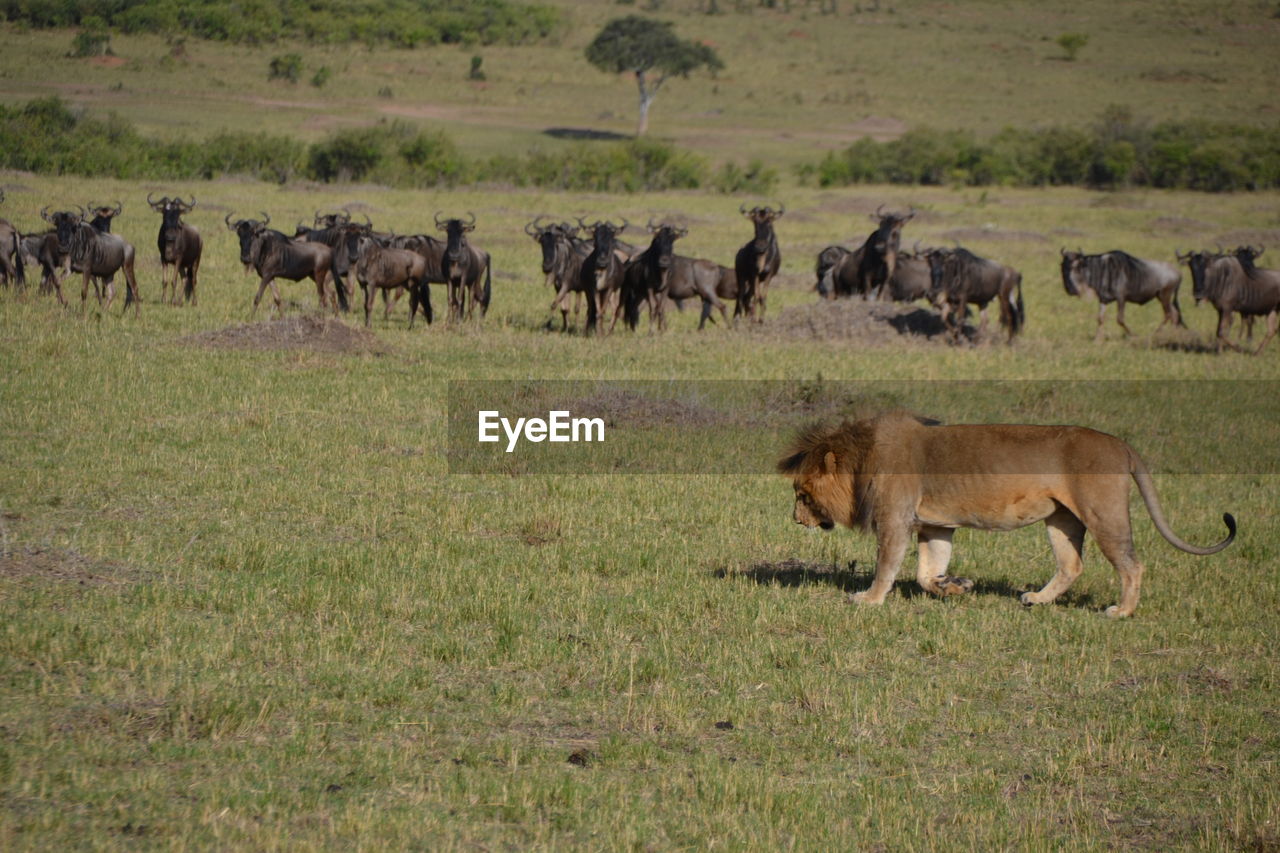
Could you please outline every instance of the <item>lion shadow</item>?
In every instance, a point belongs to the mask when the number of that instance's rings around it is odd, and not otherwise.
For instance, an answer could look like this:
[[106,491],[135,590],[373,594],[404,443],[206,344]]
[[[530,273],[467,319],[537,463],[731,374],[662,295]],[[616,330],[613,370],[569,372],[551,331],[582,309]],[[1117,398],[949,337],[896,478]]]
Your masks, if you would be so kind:
[[[821,585],[835,588],[846,593],[856,593],[869,587],[874,575],[873,569],[860,570],[857,561],[849,561],[846,565],[817,563],[790,559],[781,561],[760,561],[743,568],[720,567],[712,571],[713,576],[720,579],[741,577],[763,586],[801,587]],[[1015,584],[1005,579],[989,579],[973,578],[973,589],[966,595],[1005,598],[1018,601],[1022,593],[1038,590],[1042,584],[1028,583]],[[1090,593],[1067,590],[1056,600],[1055,606],[1102,610],[1101,606]],[[919,587],[914,577],[899,576],[894,582],[894,592],[903,599],[936,598]]]

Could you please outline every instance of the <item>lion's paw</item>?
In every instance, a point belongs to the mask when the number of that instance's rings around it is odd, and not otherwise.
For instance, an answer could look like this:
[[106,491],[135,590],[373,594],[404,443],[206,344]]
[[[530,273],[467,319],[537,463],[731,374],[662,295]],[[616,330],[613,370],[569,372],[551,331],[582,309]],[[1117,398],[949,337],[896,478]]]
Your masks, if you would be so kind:
[[847,598],[849,601],[857,604],[865,604],[878,605],[883,603],[884,597],[874,597],[870,594],[870,590],[866,590],[861,592],[850,594]]
[[1030,607],[1035,605],[1041,603],[1036,597],[1036,593],[1032,592],[1025,592],[1020,597],[1020,603],[1025,606]]
[[1106,616],[1113,619],[1120,618],[1125,618],[1131,615],[1131,613],[1122,611],[1118,605],[1114,605],[1109,607],[1104,611]]
[[974,582],[972,579],[949,576],[944,576],[936,579],[935,595],[943,596],[956,595],[971,592],[974,587]]

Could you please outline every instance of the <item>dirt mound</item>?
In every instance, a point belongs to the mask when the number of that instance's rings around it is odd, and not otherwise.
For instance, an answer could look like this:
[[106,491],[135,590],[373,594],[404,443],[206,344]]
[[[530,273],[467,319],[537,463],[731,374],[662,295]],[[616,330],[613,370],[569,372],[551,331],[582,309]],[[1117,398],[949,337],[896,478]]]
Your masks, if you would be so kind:
[[[936,312],[917,305],[866,301],[859,299],[842,299],[833,301],[822,301],[788,308],[759,326],[750,326],[753,333],[774,336],[856,341],[860,346],[884,346],[906,339],[920,342],[949,343],[950,338],[940,317]],[[973,340],[976,331],[966,323],[964,330],[966,338]]]
[[332,353],[365,353],[384,354],[388,349],[369,331],[348,325],[339,320],[315,315],[303,315],[256,323],[237,325],[185,337],[180,342],[184,344],[221,349],[262,350],[307,350]]

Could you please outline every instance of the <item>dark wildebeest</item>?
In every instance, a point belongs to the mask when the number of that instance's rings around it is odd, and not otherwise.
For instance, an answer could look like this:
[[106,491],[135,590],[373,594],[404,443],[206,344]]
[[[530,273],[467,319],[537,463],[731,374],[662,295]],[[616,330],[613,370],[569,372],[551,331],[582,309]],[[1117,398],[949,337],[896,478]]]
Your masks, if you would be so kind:
[[[344,209],[340,212],[323,214],[316,210],[313,227],[308,227],[299,221],[293,238],[309,242],[318,242],[329,246],[332,252],[332,275],[339,308],[343,312],[348,312],[353,289],[352,278],[354,258],[345,246],[346,236],[345,228],[350,222],[350,213]],[[366,215],[366,224],[371,226]]]
[[748,211],[744,205],[740,205],[740,212],[752,222],[754,229],[753,239],[742,246],[737,252],[734,265],[738,286],[737,302],[734,316],[745,315],[758,321],[763,320],[768,284],[780,269],[781,255],[773,225],[774,221],[784,215],[786,209],[780,204],[776,211],[770,207],[755,207]]
[[987,306],[993,300],[998,301],[1001,325],[1007,330],[1009,343],[1025,324],[1025,312],[1021,289],[1021,274],[1007,266],[975,255],[962,247],[950,250],[934,249],[926,254],[931,272],[930,298],[941,313],[944,323],[951,332],[954,343],[960,341],[968,305],[977,305],[980,312],[979,337],[987,326]]
[[576,324],[581,302],[580,273],[583,260],[590,254],[592,246],[589,242],[577,239],[578,228],[566,222],[543,226],[539,224],[540,217],[524,229],[539,244],[542,258],[541,267],[547,284],[551,285],[556,294],[551,307],[553,311],[558,308],[562,315],[562,331],[566,331],[569,309],[565,301],[571,291],[574,295],[573,311]]
[[[25,271],[21,248],[22,236],[15,226],[0,217],[0,284],[7,286],[12,282],[21,287],[25,287]],[[5,200],[4,191],[0,188],[0,204]]]
[[489,253],[471,246],[466,235],[475,229],[475,215],[470,213],[468,222],[454,217],[443,221],[437,211],[435,222],[437,228],[446,234],[446,244],[442,264],[442,270],[447,282],[450,320],[471,319],[477,304],[482,319],[490,303],[491,291],[491,274]]
[[852,289],[847,293],[859,293],[864,299],[881,298],[883,289],[892,278],[896,269],[902,227],[916,215],[913,208],[905,215],[897,213],[882,213],[883,204],[869,217],[878,223],[876,230],[870,233],[858,251],[852,273]]
[[1117,302],[1116,321],[1127,337],[1131,332],[1124,320],[1125,303],[1145,304],[1156,297],[1163,307],[1164,316],[1156,331],[1168,324],[1183,325],[1177,299],[1181,276],[1176,266],[1164,262],[1141,259],[1119,250],[1092,255],[1062,249],[1061,271],[1064,288],[1068,294],[1081,296],[1087,291],[1095,294],[1099,303],[1095,341],[1103,341],[1106,306],[1112,302]]
[[109,205],[95,205],[91,203],[87,206],[88,213],[93,215],[88,221],[95,229],[102,233],[110,233],[112,220],[122,213],[122,203],[117,201],[114,207]]
[[624,265],[614,247],[615,234],[622,229],[606,221],[597,221],[590,228],[593,235],[591,251],[583,261],[579,273],[579,286],[585,295],[587,303],[587,333],[594,332],[597,328],[599,314],[607,304],[609,294],[621,288]]
[[1238,313],[1244,318],[1263,316],[1267,317],[1267,333],[1253,354],[1258,355],[1276,333],[1280,314],[1280,271],[1256,267],[1253,261],[1263,253],[1263,248],[1241,247],[1230,254],[1215,257],[1206,253],[1191,253],[1188,260],[1193,280],[1193,294],[1197,303],[1207,299],[1219,313],[1216,335],[1216,348],[1220,351],[1224,345],[1238,351],[1246,351],[1228,338],[1233,313]]
[[[264,213],[264,221],[240,220],[232,226],[229,213],[226,220],[228,227],[239,235],[241,246],[241,261],[256,271],[260,278],[259,287],[253,302],[254,313],[266,288],[270,285],[277,313],[282,312],[282,304],[275,278],[295,281],[310,277],[316,284],[319,303],[322,310],[328,307],[327,281],[332,265],[332,250],[325,244],[294,240],[281,232],[267,227],[271,218]],[[338,302],[335,297],[334,310],[336,315]]]
[[166,290],[171,289],[170,304],[179,305],[177,285],[180,277],[183,284],[183,299],[193,305],[198,304],[196,289],[198,272],[202,253],[202,239],[196,227],[181,222],[181,216],[194,208],[196,201],[194,195],[189,203],[178,197],[171,199],[166,196],[155,202],[149,193],[147,200],[150,207],[162,216],[157,242],[162,268],[162,285],[160,302],[164,302]]
[[[818,294],[827,298],[847,297],[857,292],[857,270],[863,254],[864,246],[852,251],[837,245],[828,247],[819,254],[816,269]],[[929,263],[922,253],[912,253],[896,251],[893,271],[885,287],[880,290],[878,298],[899,302],[911,302],[930,296],[932,274]]]
[[348,225],[347,240],[349,246],[354,246],[355,255],[354,274],[364,293],[365,325],[370,326],[370,316],[376,292],[380,290],[384,293],[402,288],[410,293],[410,309],[409,328],[412,328],[420,298],[424,303],[424,313],[428,324],[432,323],[433,317],[427,284],[427,262],[424,256],[410,249],[385,247],[370,233],[371,229],[366,226]]
[[66,251],[71,269],[83,274],[82,297],[82,309],[86,301],[90,280],[93,280],[96,295],[100,305],[105,291],[106,301],[104,310],[109,310],[115,294],[114,276],[123,270],[126,282],[127,293],[125,308],[133,303],[136,317],[140,313],[138,289],[134,269],[135,251],[133,246],[117,235],[102,232],[84,219],[84,212],[76,213],[61,211],[50,215],[44,211],[41,215],[55,227],[58,244]]
[[652,236],[649,246],[624,265],[619,304],[614,316],[615,325],[619,311],[623,313],[627,327],[634,331],[638,325],[640,304],[644,302],[648,304],[651,328],[656,322],[658,330],[665,328],[665,301],[668,297],[669,278],[672,272],[674,253],[674,241],[687,234],[687,230],[666,224],[654,225],[651,219],[648,226]]

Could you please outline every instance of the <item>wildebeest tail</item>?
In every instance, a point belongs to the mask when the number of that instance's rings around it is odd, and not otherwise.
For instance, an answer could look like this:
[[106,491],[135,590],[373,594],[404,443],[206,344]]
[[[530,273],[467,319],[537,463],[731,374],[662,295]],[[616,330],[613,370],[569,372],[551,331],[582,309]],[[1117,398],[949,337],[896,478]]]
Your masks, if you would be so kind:
[[1178,318],[1177,323],[1180,327],[1187,328],[1183,318],[1183,313],[1178,302],[1177,294],[1175,290],[1172,300],[1172,304]]
[[343,277],[336,271],[332,271],[331,276],[335,286],[335,290],[340,310],[343,312],[349,312],[350,308],[347,290],[349,279],[344,281]]
[[17,285],[25,289],[26,283],[25,266],[22,257],[22,235],[15,231],[14,252],[15,274]]
[[487,263],[485,267],[485,281],[481,303],[481,316],[483,317],[489,306],[491,298],[491,263]]
[[1010,301],[1010,315],[1011,319],[1010,332],[1011,337],[1019,333],[1025,325],[1025,308],[1022,291],[1022,277],[1020,273],[1016,273],[1016,295],[1012,292],[1009,297]]

